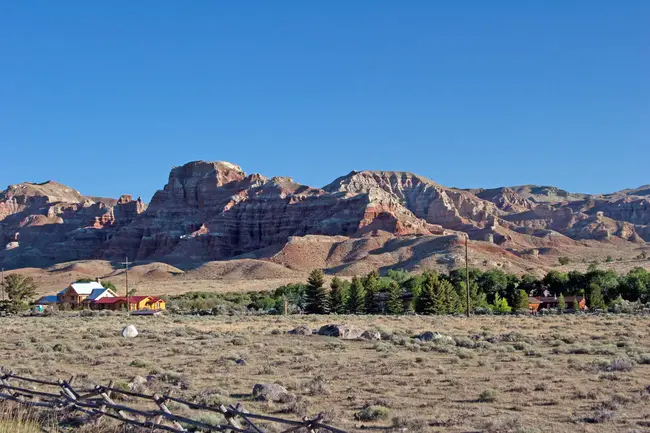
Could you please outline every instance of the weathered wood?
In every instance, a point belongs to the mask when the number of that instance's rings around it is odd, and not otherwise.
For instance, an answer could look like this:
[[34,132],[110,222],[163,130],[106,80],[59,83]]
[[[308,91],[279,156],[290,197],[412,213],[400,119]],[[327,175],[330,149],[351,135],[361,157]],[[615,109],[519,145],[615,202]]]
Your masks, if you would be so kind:
[[[99,412],[92,423],[96,426],[100,426],[102,418],[106,409],[106,404],[101,404],[98,410]],[[114,382],[111,380],[108,385],[109,390],[113,386]],[[95,396],[96,395],[101,393],[101,388],[97,387]],[[109,391],[106,393],[110,399],[111,396],[111,391]]]
[[[166,400],[162,397],[154,393],[153,398],[153,399],[157,406],[159,407],[161,411],[168,415],[173,415],[166,405],[165,404]],[[182,431],[186,430],[181,426],[179,422],[172,420],[172,422],[174,426]],[[160,416],[162,415],[157,415]]]
[[[72,409],[89,415],[87,421],[98,425],[104,416],[118,420],[125,424],[177,433],[186,432],[182,424],[194,426],[206,431],[246,433],[264,433],[263,429],[255,425],[254,420],[259,420],[283,424],[291,426],[282,433],[291,433],[303,429],[311,431],[324,430],[333,433],[347,433],[342,430],[321,423],[323,419],[322,413],[312,419],[306,418],[301,421],[289,420],[263,415],[249,413],[240,405],[226,407],[222,405],[215,407],[194,403],[167,395],[150,395],[112,388],[114,384],[110,382],[107,387],[98,386],[93,390],[78,390],[74,388],[74,375],[69,381],[61,380],[54,382],[17,376],[0,368],[0,392],[0,399],[14,401],[24,405],[45,408],[53,411]],[[166,404],[168,400],[173,401],[184,405],[193,410],[201,410],[219,413],[225,417],[228,425],[213,425],[187,417],[173,414]],[[142,410],[115,403],[112,398],[118,394],[129,396],[153,402],[158,406],[158,410]],[[43,385],[59,387],[60,394],[24,388],[9,384],[10,379],[22,380]],[[246,426],[242,426],[237,417],[242,419]],[[39,398],[48,400],[35,401]],[[171,426],[164,422],[171,422]],[[137,417],[143,417],[143,421]],[[25,397],[33,400],[28,401]]]

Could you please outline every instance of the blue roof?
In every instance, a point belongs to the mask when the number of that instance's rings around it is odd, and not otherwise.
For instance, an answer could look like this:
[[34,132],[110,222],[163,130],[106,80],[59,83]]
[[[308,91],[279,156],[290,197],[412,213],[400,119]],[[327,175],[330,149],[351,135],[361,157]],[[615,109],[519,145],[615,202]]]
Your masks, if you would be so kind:
[[89,296],[88,297],[89,300],[94,300],[108,289],[104,288],[100,289],[93,289]]
[[53,304],[57,303],[57,296],[55,295],[53,296],[44,296],[39,299],[36,303],[37,305],[40,304]]

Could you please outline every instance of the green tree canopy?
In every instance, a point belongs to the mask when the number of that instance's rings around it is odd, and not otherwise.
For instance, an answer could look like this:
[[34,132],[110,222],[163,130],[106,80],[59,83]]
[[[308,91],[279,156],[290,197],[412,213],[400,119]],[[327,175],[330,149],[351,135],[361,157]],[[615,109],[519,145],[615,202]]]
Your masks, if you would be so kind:
[[310,314],[326,314],[329,312],[328,303],[329,300],[327,290],[324,286],[324,276],[323,271],[319,269],[315,269],[309,275],[306,294],[306,312]]
[[561,272],[556,270],[552,270],[543,277],[542,283],[546,289],[548,289],[552,294],[556,294],[561,293],[569,282],[569,278],[567,273]]
[[513,309],[518,312],[529,311],[529,297],[527,292],[523,289],[519,289],[514,303],[513,304]]
[[492,308],[493,312],[500,314],[510,313],[511,312],[511,308],[508,304],[506,299],[501,297],[500,297],[497,292],[495,295],[494,303],[493,301]]
[[347,284],[343,281],[337,277],[334,277],[330,285],[330,296],[329,305],[331,313],[344,314],[346,310],[347,292]]
[[404,313],[404,305],[402,297],[403,293],[402,289],[397,281],[393,281],[390,285],[388,291],[388,295],[386,305],[386,312],[393,315],[402,314]]
[[348,296],[347,303],[347,312],[351,314],[361,314],[365,313],[365,289],[362,281],[357,277],[353,277],[351,283]]
[[365,309],[367,314],[376,314],[380,313],[380,305],[378,297],[380,284],[379,279],[379,275],[376,271],[372,271],[364,278],[363,283],[365,291]]
[[27,303],[31,302],[36,295],[37,286],[33,279],[19,274],[10,274],[5,277],[3,283],[5,292],[9,300],[9,307],[12,312],[17,312],[24,308]]
[[558,298],[558,310],[562,312],[566,310],[566,304],[564,296],[561,292]]
[[600,286],[592,282],[588,289],[587,302],[590,309],[605,309],[606,305],[602,294],[602,290]]

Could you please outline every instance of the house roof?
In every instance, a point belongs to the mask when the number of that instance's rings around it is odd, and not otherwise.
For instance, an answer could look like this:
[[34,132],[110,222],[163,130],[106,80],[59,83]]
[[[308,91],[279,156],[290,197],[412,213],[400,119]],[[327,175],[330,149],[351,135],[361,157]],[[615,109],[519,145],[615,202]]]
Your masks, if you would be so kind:
[[88,297],[89,300],[95,300],[100,296],[106,293],[106,292],[110,293],[111,297],[115,297],[115,295],[113,291],[107,288],[102,288],[100,289],[93,289],[89,296]]
[[[126,297],[121,296],[119,297],[107,297],[95,300],[94,303],[99,304],[112,304],[118,302],[126,302]],[[146,299],[150,299],[153,303],[161,300],[162,299],[152,296],[131,296],[128,298],[130,303],[138,303]]]
[[44,296],[38,299],[35,303],[36,305],[55,304],[57,303],[57,298],[56,294],[51,296]]
[[96,289],[105,289],[100,283],[92,281],[94,282],[80,283],[73,283],[67,288],[57,294],[60,295],[64,294],[67,289],[71,288],[79,295],[89,295]]

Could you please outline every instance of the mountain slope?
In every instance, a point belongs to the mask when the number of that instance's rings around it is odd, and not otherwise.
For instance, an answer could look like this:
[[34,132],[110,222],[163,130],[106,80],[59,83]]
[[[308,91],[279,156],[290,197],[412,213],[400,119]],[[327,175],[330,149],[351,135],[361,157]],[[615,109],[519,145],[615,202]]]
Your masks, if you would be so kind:
[[456,267],[465,260],[458,251],[466,234],[471,240],[470,247],[483,263],[499,263],[522,270],[541,266],[561,254],[589,255],[588,251],[634,251],[650,240],[650,198],[647,186],[605,195],[574,194],[555,187],[527,185],[523,186],[464,190],[445,187],[414,173],[385,171],[354,171],[319,189],[301,184],[288,177],[268,178],[259,174],[247,175],[239,166],[226,162],[194,161],[171,170],[167,184],[153,196],[148,207],[127,195],[116,199],[90,197],[57,182],[16,184],[0,192],[0,259],[6,268],[47,266],[57,263],[86,259],[160,261],[191,269],[213,260],[246,259],[267,260],[298,271],[317,266],[345,274],[372,267]]

